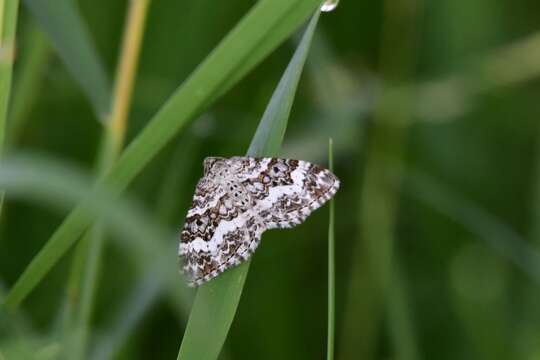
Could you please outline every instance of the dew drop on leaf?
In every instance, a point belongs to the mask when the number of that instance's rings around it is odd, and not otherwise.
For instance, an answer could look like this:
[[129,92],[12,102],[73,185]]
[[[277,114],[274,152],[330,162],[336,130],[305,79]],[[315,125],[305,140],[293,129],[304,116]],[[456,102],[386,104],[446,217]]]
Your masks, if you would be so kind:
[[334,10],[337,6],[339,2],[339,0],[326,0],[321,7],[321,11],[324,12],[329,12]]

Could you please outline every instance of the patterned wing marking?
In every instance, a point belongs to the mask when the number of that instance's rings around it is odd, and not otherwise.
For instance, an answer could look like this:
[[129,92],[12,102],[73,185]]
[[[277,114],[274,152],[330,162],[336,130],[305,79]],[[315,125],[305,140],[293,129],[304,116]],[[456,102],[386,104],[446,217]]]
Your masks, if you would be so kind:
[[188,277],[190,286],[197,286],[217,276],[228,268],[235,266],[248,259],[255,250],[259,244],[264,227],[248,212],[244,213],[236,217],[227,220],[223,218],[218,224],[211,239],[207,241],[203,241],[199,238],[181,247],[184,256],[186,260],[182,270]]
[[[340,183],[336,176],[329,171],[318,166],[304,161],[272,159],[280,164],[289,165],[289,170],[285,172],[287,176],[280,172],[276,171],[276,164],[271,162],[265,172],[271,179],[267,190],[269,195],[258,202],[256,210],[265,221],[266,229],[283,228],[291,228],[303,222],[313,212],[333,197],[339,188]],[[292,166],[287,162],[294,162]],[[278,177],[281,181],[273,179]]]
[[199,182],[195,191],[192,206],[188,211],[187,217],[181,235],[178,254],[184,258],[182,272],[186,275],[191,286],[199,285],[218,275],[226,269],[238,264],[249,257],[258,245],[264,227],[260,225],[248,210],[253,206],[250,194],[234,175],[235,168],[220,165],[227,159],[215,158],[210,158],[205,161],[205,175]]
[[185,224],[181,234],[178,254],[184,258],[183,272],[189,277],[189,286],[199,285],[215,277],[228,268],[235,266],[248,259],[258,246],[263,232],[268,229],[277,228],[290,228],[304,221],[310,213],[321,206],[333,196],[339,187],[339,180],[329,171],[307,162],[287,159],[238,157],[228,159],[212,157],[204,160],[204,176],[198,183],[194,196],[192,206],[188,212]]

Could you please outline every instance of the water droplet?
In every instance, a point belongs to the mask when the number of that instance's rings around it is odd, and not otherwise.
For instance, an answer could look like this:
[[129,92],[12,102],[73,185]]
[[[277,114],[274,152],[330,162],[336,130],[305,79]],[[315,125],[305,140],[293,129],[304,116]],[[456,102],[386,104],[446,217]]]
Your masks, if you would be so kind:
[[326,0],[321,7],[321,11],[324,12],[329,12],[334,10],[337,6],[339,2],[339,0]]

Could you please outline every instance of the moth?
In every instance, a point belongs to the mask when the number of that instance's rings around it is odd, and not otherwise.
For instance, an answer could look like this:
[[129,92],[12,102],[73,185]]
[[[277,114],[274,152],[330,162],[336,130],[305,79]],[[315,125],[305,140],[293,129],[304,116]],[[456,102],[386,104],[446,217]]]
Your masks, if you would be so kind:
[[197,184],[191,207],[188,211],[179,244],[179,255],[183,260],[182,271],[187,278],[189,286],[197,286],[217,276],[224,271],[241,263],[251,256],[261,241],[261,235],[266,230],[280,228],[291,228],[301,223],[313,212],[334,196],[340,185],[338,178],[328,170],[306,161],[277,158],[234,157],[230,158],[208,157],[204,161],[204,174]]

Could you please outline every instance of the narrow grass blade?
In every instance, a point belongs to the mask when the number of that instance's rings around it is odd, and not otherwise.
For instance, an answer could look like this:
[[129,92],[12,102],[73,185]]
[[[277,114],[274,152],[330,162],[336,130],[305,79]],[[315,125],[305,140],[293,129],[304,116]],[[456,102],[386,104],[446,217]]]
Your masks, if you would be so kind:
[[[117,236],[113,238],[121,247],[123,252],[141,269],[141,273],[153,275],[152,286],[165,286],[170,290],[182,294],[186,293],[178,274],[176,252],[172,251],[176,246],[175,242],[176,236],[153,221],[151,216],[142,212],[134,205],[123,199],[117,200],[106,190],[102,190],[98,193],[94,193],[89,209],[92,213],[99,214],[105,218],[104,225],[112,229]],[[80,201],[92,192],[92,181],[64,165],[42,158],[7,158],[0,169],[0,186],[7,189],[11,196],[33,200],[39,203],[49,203],[65,209]],[[134,320],[135,313],[129,313],[130,317],[120,323],[119,334],[114,334],[121,337],[125,327]],[[137,310],[139,304],[144,300],[139,292],[130,310]],[[26,323],[19,319],[19,313],[5,315],[17,316],[17,320],[5,323],[11,325],[16,324],[18,327]],[[179,297],[178,306],[185,306],[187,298]],[[3,309],[0,308],[0,321],[4,315]],[[126,313],[127,309],[123,309],[122,314]],[[0,287],[0,301],[2,296]],[[141,293],[146,296],[147,291]],[[110,341],[119,340],[115,338]]]
[[[161,187],[156,198],[156,212],[160,220],[165,224],[177,223],[178,219],[177,216],[189,206],[190,195],[186,189],[186,184],[189,172],[198,160],[193,155],[201,148],[201,138],[197,136],[192,132],[187,132],[181,139],[172,153],[168,168],[163,177]],[[182,163],[182,167],[177,165]]]
[[89,358],[94,360],[105,359],[113,359],[117,356],[116,352],[119,350],[133,330],[140,322],[149,307],[156,302],[160,294],[163,283],[163,274],[158,271],[145,271],[135,288],[129,293],[118,307],[118,315],[115,316],[110,329],[100,336],[96,345]]
[[[116,353],[135,329],[136,326],[147,312],[163,294],[167,284],[163,280],[162,275],[157,271],[145,271],[145,275],[138,280],[132,291],[125,299],[119,309],[120,314],[114,318],[104,331],[104,335],[99,338],[91,355],[90,359],[106,359],[113,358]],[[195,159],[193,154],[200,144],[200,138],[191,134],[191,136],[183,136],[173,153],[167,172],[164,174],[162,187],[157,197],[156,214],[161,223],[170,224],[173,218],[177,220],[179,203],[187,196],[185,186],[186,177]],[[179,319],[184,322],[188,315],[193,301],[192,292],[171,290],[167,295],[170,306],[175,309]],[[184,164],[180,168],[179,164]]]
[[[335,319],[335,235],[334,231],[335,215],[335,201],[333,198],[330,202],[329,215],[328,244],[328,313],[327,353],[327,360],[334,360]],[[329,160],[329,170],[333,172],[333,143],[331,138],[329,141],[329,152],[328,156]]]
[[502,257],[506,259],[540,285],[540,252],[513,229],[497,218],[469,200],[448,188],[436,182],[427,175],[414,171],[409,171],[406,178],[405,194],[433,208],[459,224],[482,240]]
[[[167,143],[181,129],[207,106],[210,99],[215,99],[215,92],[223,89],[222,85],[238,71],[247,71],[246,62],[254,66],[249,60],[254,49],[260,49],[260,42],[272,37],[272,46],[265,47],[263,53],[257,53],[262,58],[277,46],[289,33],[276,32],[277,39],[272,34],[280,22],[289,17],[299,20],[307,18],[320,5],[318,0],[261,0],[254,7],[195,71],[151,120],[143,131],[132,142],[112,169],[104,178],[99,186],[113,187],[119,194],[130,182]],[[10,308],[15,308],[41,280],[66,251],[73,245],[95,218],[85,209],[88,205],[84,201],[72,211],[25,270],[6,297],[5,304]],[[311,4],[313,8],[308,8],[305,4]],[[291,23],[290,32],[295,29]],[[300,26],[301,20],[294,24]]]
[[[97,163],[97,179],[106,173],[116,161],[123,147],[128,121],[128,117],[139,57],[150,0],[139,0],[130,3],[128,7],[114,87],[110,117],[104,127]],[[68,294],[80,294],[80,296],[68,296],[66,304],[67,312],[65,324],[68,339],[73,337],[76,341],[67,341],[69,349],[69,358],[80,359],[84,357],[94,301],[101,265],[101,259],[106,236],[100,221],[91,228],[78,245],[76,250],[68,287]]]
[[297,4],[288,14],[288,16],[282,18],[275,26],[273,31],[267,34],[261,42],[254,47],[250,55],[241,65],[224,83],[219,89],[217,89],[214,95],[217,98],[223,94],[248,73],[250,69],[262,60],[270,50],[278,46],[282,40],[287,37],[301,24],[305,21],[307,17],[315,11],[320,1],[305,1]]
[[31,111],[38,97],[41,88],[40,84],[44,71],[48,64],[49,52],[49,46],[42,31],[38,29],[32,23],[27,23],[25,29],[25,36],[22,44],[19,44],[20,51],[20,55],[17,60],[18,64],[15,70],[14,76],[12,100],[10,104],[7,127],[8,125],[6,144],[8,148],[12,145],[17,143],[22,130],[24,129],[28,115]]
[[[0,185],[7,190],[10,196],[28,199],[41,203],[51,204],[64,210],[92,194],[87,211],[104,217],[103,225],[117,235],[111,238],[120,246],[122,251],[131,262],[144,274],[153,274],[157,276],[154,280],[155,285],[167,288],[169,292],[180,294],[177,301],[179,307],[184,306],[187,310],[186,301],[190,300],[185,296],[186,288],[178,272],[176,252],[176,237],[170,229],[166,229],[158,225],[149,215],[142,211],[134,204],[124,199],[116,199],[108,189],[102,189],[98,192],[92,192],[92,182],[90,178],[84,177],[79,173],[61,164],[42,158],[7,158],[0,169]],[[134,319],[127,319],[127,323],[121,322],[118,328],[120,339],[110,339],[111,341],[120,340],[125,326],[129,324]],[[136,311],[137,306],[135,302],[131,309]],[[0,308],[0,319],[4,309]],[[66,355],[64,346],[61,354]],[[121,310],[124,315],[126,310]]]
[[[7,128],[6,123],[11,86],[12,71],[15,52],[15,35],[19,1],[17,0],[0,0],[0,153],[3,151]],[[0,190],[0,214],[2,209],[4,193]]]
[[[396,235],[396,223],[399,206],[399,192],[389,184],[389,177],[395,172],[399,178],[404,170],[403,160],[406,149],[407,129],[399,125],[408,123],[413,116],[412,95],[407,91],[403,92],[403,102],[399,108],[392,106],[395,93],[388,88],[383,90],[376,104],[373,116],[373,126],[370,130],[366,153],[365,166],[362,180],[358,222],[360,233],[356,253],[353,258],[353,269],[349,284],[349,303],[346,312],[355,315],[346,317],[344,324],[347,328],[343,330],[344,345],[342,348],[346,356],[353,356],[364,359],[374,359],[379,342],[381,324],[385,320],[388,327],[392,355],[404,360],[414,360],[420,358],[412,322],[411,309],[407,302],[406,289],[400,282],[402,278],[399,273],[399,259],[394,250]],[[396,84],[411,81],[415,70],[418,36],[416,24],[423,3],[412,0],[402,0],[396,1],[385,0],[379,62],[381,75],[389,84]],[[389,154],[399,160],[400,167],[391,169],[384,159]],[[359,331],[363,334],[363,342],[359,343],[356,335]]]
[[44,1],[40,0],[23,0],[25,5],[50,39],[53,46],[71,74],[80,86],[92,105],[98,119],[104,120],[109,111],[109,106],[111,90],[104,68],[83,20],[78,12],[75,2],[71,0]]
[[97,190],[93,187],[92,180],[79,172],[61,163],[41,157],[19,156],[15,158],[5,158],[0,169],[0,186],[6,189],[9,195],[51,205],[62,210],[68,209],[85,198],[88,205],[85,209],[87,215],[103,216],[103,224],[117,236],[111,237],[121,245],[127,257],[131,259],[135,264],[144,266],[142,270],[162,271],[170,285],[180,286],[176,255],[174,251],[176,237],[172,230],[164,228],[156,223],[153,218],[134,203],[114,195],[114,189],[101,188]]
[[[243,264],[227,271],[218,277],[200,287],[197,293],[177,359],[183,360],[196,359],[210,360],[218,357],[235,315],[249,267],[250,262],[248,261]],[[312,19],[293,57],[279,83],[268,105],[250,145],[247,155],[252,156],[272,156],[278,153],[283,139],[296,90],[318,19],[319,13],[317,12]]]

